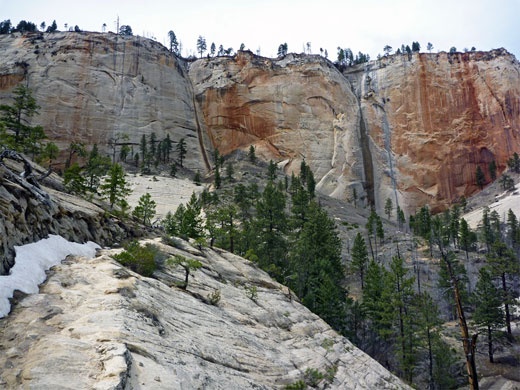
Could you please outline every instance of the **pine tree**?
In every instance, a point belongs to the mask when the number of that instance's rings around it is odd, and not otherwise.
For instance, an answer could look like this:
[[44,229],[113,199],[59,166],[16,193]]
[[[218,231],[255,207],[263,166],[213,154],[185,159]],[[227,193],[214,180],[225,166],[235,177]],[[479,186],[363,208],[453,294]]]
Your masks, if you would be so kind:
[[186,143],[184,139],[185,138],[181,138],[178,143],[176,147],[176,149],[178,153],[179,163],[182,169],[184,159],[187,153]]
[[512,157],[508,160],[508,165],[513,172],[520,173],[520,158],[518,154],[518,153],[515,152]]
[[463,217],[460,221],[459,236],[459,243],[460,245],[464,250],[466,254],[466,259],[469,260],[469,256],[468,254],[470,247],[472,244],[472,237],[470,229],[468,224],[464,218]]
[[230,181],[230,183],[234,181],[233,176],[234,171],[233,166],[231,162],[227,162],[229,163],[226,166],[226,176],[229,183]]
[[[414,368],[416,363],[417,345],[414,335],[414,319],[410,307],[414,294],[413,287],[414,281],[414,277],[408,277],[408,272],[404,266],[403,260],[399,256],[394,256],[390,265],[390,270],[387,274],[387,280],[385,284],[386,293],[390,299],[388,307],[391,311],[386,311],[389,316],[391,323],[393,337],[398,345],[400,367],[405,377],[411,383],[413,378]],[[386,295],[384,290],[383,295]]]
[[479,272],[479,278],[473,296],[473,301],[475,305],[475,310],[472,320],[479,329],[484,329],[487,334],[488,342],[488,354],[490,363],[494,363],[493,356],[493,342],[494,340],[493,333],[498,329],[504,325],[504,314],[501,307],[502,301],[499,290],[494,286],[491,274],[484,266]]
[[397,218],[399,227],[401,230],[404,225],[405,227],[405,223],[406,221],[405,216],[403,211],[398,205],[397,208]]
[[509,209],[508,212],[507,223],[509,231],[509,239],[512,247],[517,248],[520,244],[520,228],[517,217],[511,209]]
[[488,166],[488,170],[492,181],[493,179],[493,182],[496,178],[496,174],[497,168],[495,160],[494,160],[490,162]]
[[268,180],[273,181],[275,180],[277,176],[276,173],[277,169],[277,165],[272,161],[274,160],[270,160],[268,168],[268,172],[267,174]]
[[41,148],[41,142],[46,136],[41,126],[30,126],[30,121],[32,117],[38,114],[39,107],[29,88],[21,84],[13,90],[13,105],[0,104],[0,142],[8,147],[17,151],[27,153],[36,156],[39,152]]
[[203,53],[206,51],[207,47],[205,38],[201,36],[199,36],[197,40],[197,46],[196,44],[197,50],[200,54],[200,58],[202,58]]
[[[327,212],[319,207],[315,202],[311,202],[308,211],[308,218],[290,250],[289,261],[289,267],[287,279],[289,286],[295,291],[305,306],[318,315],[336,329],[341,329],[345,323],[345,310],[346,292],[342,287],[344,283],[344,275],[341,260],[341,243],[333,220],[328,216]],[[277,264],[281,269],[285,268],[282,262]]]
[[194,179],[194,183],[198,186],[200,186],[201,182],[201,176],[199,171],[198,170],[195,174]]
[[387,198],[385,204],[385,214],[386,214],[388,219],[390,220],[392,213],[392,211],[393,207],[392,202],[390,198]]
[[174,177],[175,179],[177,172],[177,167],[176,163],[172,163],[170,166],[170,176]]
[[115,204],[124,199],[131,193],[131,189],[125,179],[125,173],[124,169],[117,163],[112,165],[108,172],[108,176],[104,180],[103,184],[100,186],[101,192],[105,199],[108,199],[110,204],[111,210]]
[[81,195],[85,194],[87,190],[86,180],[84,176],[83,170],[77,163],[73,163],[69,168],[65,169],[63,178],[64,178],[63,183],[67,191],[74,194]]
[[365,280],[365,284],[363,292],[363,306],[366,313],[367,317],[371,322],[375,334],[379,334],[383,332],[384,325],[382,318],[385,304],[382,297],[383,296],[385,271],[383,267],[379,265],[372,259],[368,265]]
[[418,312],[417,331],[421,341],[421,345],[425,347],[427,351],[428,359],[429,389],[434,390],[435,388],[434,371],[434,345],[435,341],[439,336],[439,329],[443,322],[440,316],[439,311],[437,306],[429,294],[425,293],[415,296],[415,305]]
[[141,138],[140,144],[141,158],[143,168],[148,155],[147,143],[145,134],[143,134]]
[[256,160],[256,157],[255,148],[252,144],[249,149],[248,157],[250,162],[253,164],[255,164]]
[[[382,245],[384,238],[384,231],[382,222],[381,218],[377,215],[376,224],[376,234],[377,236],[380,240],[380,244]],[[377,252],[377,245],[376,247],[376,254]]]
[[461,288],[461,275],[465,270],[463,266],[459,266],[454,253],[449,250],[449,234],[450,226],[446,226],[440,217],[436,216],[432,222],[432,240],[436,243],[441,256],[441,269],[445,271],[444,278],[440,278],[440,283],[443,282],[448,285],[453,293],[453,297],[459,320],[459,328],[461,333],[464,351],[466,359],[466,365],[470,389],[478,389],[478,378],[475,358],[477,334],[470,335],[463,303],[463,294]]
[[510,307],[515,304],[514,295],[507,281],[509,279],[520,275],[520,267],[514,253],[498,238],[493,244],[490,252],[487,256],[487,261],[493,276],[499,279],[501,283],[502,293],[502,304],[504,305],[505,313],[505,319],[507,330],[508,338],[512,339]]
[[275,184],[271,181],[269,181],[256,205],[256,227],[258,231],[259,240],[260,244],[256,251],[259,261],[260,266],[274,276],[279,275],[280,267],[285,261],[287,253],[287,242],[285,236],[288,228],[287,217],[285,213],[286,200],[283,192],[279,191]]
[[150,198],[152,197],[148,192],[140,197],[138,204],[135,208],[132,214],[138,219],[141,220],[144,225],[151,225],[151,219],[155,216],[156,208],[156,202]]
[[475,175],[476,179],[476,184],[482,189],[485,183],[485,176],[480,166],[477,166]]
[[97,192],[97,188],[100,182],[101,177],[105,175],[108,171],[110,169],[111,163],[110,157],[100,155],[99,153],[97,144],[94,144],[89,154],[87,162],[84,168],[84,174],[87,181],[87,186],[89,191],[93,192]]
[[215,170],[215,179],[214,177],[215,187],[216,189],[220,189],[221,185],[221,178],[220,174],[219,167],[220,166],[216,165]]
[[361,234],[357,233],[352,247],[351,254],[352,261],[351,262],[351,267],[353,271],[359,274],[361,283],[361,288],[364,289],[364,275],[369,261],[366,247],[365,242]]

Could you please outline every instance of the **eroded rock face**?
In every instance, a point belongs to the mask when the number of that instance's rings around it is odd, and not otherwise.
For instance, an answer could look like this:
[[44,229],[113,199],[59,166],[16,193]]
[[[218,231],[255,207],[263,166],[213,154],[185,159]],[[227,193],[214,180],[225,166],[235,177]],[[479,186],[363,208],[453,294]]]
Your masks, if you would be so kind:
[[257,153],[268,160],[283,161],[286,172],[298,171],[303,158],[309,164],[320,182],[318,188],[327,193],[344,199],[348,187],[358,185],[358,194],[364,193],[361,184],[364,180],[363,158],[359,145],[359,105],[349,83],[333,65],[322,57],[290,54],[279,61],[255,56],[249,52],[240,52],[234,57],[222,57],[199,60],[191,65],[189,75],[193,82],[197,101],[204,116],[204,123],[212,143],[221,153],[226,154],[238,148],[248,149],[251,144],[257,146]]
[[495,159],[499,173],[506,168],[507,159],[520,150],[520,66],[516,59],[502,48],[489,52],[485,52],[396,55],[349,69],[345,72],[360,100],[363,115],[370,138],[376,176],[381,179],[376,195],[381,206],[386,197],[396,197],[410,210],[428,203],[439,211],[463,195],[468,196],[478,191],[475,179],[476,166],[480,165],[490,182],[488,164]]
[[144,133],[148,138],[153,131],[159,140],[169,134],[174,142],[185,137],[188,151],[185,166],[194,169],[206,169],[199,142],[197,120],[194,110],[192,88],[184,69],[185,65],[159,43],[139,37],[126,37],[113,34],[62,32],[58,33],[13,34],[0,36],[0,100],[5,103],[16,85],[22,81],[27,82],[40,106],[40,115],[34,118],[34,124],[42,124],[49,138],[65,151],[71,141],[84,142],[89,147],[96,142],[102,150],[107,150],[106,146],[109,139],[119,133],[128,135],[134,144],[134,153],[139,151],[138,143]]
[[[317,388],[340,389],[410,389],[406,385],[334,331],[318,317],[287,295],[287,288],[275,282],[248,261],[226,252],[207,249],[201,252],[179,240],[178,248],[168,247],[156,242],[165,253],[181,255],[202,261],[203,267],[192,274],[187,291],[174,286],[185,278],[181,269],[162,269],[154,274],[156,278],[144,278],[122,267],[106,254],[93,259],[73,258],[54,268],[39,294],[28,296],[15,305],[10,315],[0,321],[0,387],[7,389],[169,389],[278,389],[302,379],[307,368],[331,372],[330,383],[323,379]],[[218,290],[222,296],[218,305],[210,305],[206,296]],[[246,289],[254,285],[258,291],[256,303],[247,296]]]
[[[72,195],[62,192],[62,185],[61,180],[55,173],[44,180],[42,188],[50,197],[50,204],[45,204],[38,200],[26,189],[11,181],[6,173],[6,169],[18,174],[24,170],[21,164],[12,162],[7,159],[3,161],[6,166],[0,166],[0,275],[6,275],[14,264],[15,252],[13,247],[37,241],[51,234],[60,235],[70,241],[82,243],[90,240],[102,245],[109,245],[134,236],[141,236],[144,232],[132,223],[124,223],[120,220],[107,214],[104,209],[93,203]],[[43,172],[42,168],[34,165],[35,172]]]
[[478,190],[475,183],[475,166],[480,165],[486,173],[489,162],[496,160],[499,172],[506,168],[506,160],[520,149],[520,66],[513,56],[502,49],[489,52],[479,52],[450,55],[446,53],[432,54],[396,55],[345,70],[346,81],[329,62],[318,56],[289,55],[279,60],[267,60],[241,51],[236,57],[199,60],[190,67],[190,74],[212,143],[224,153],[253,144],[258,145],[266,158],[289,161],[288,170],[295,170],[304,157],[320,181],[318,189],[340,199],[351,198],[353,189],[381,209],[388,196],[408,212],[428,203],[436,210],[443,209],[462,195],[469,196]]
[[297,172],[303,158],[311,166],[318,181],[318,190],[341,200],[351,200],[354,188],[361,202],[374,204],[381,212],[387,197],[409,213],[427,203],[437,212],[464,195],[476,193],[475,172],[478,164],[482,167],[489,182],[488,163],[495,159],[499,173],[506,168],[506,160],[515,152],[520,152],[520,66],[514,57],[502,49],[486,52],[397,55],[349,68],[342,74],[327,60],[319,56],[289,54],[281,59],[268,59],[241,51],[234,57],[219,57],[197,60],[188,67],[157,42],[137,37],[122,37],[111,34],[65,32],[61,33],[0,36],[0,100],[4,101],[18,83],[28,81],[42,109],[35,121],[43,125],[50,138],[64,148],[73,140],[105,145],[108,139],[118,133],[128,134],[136,152],[141,135],[155,133],[159,139],[169,133],[174,142],[184,136],[188,147],[186,164],[190,169],[208,170],[214,146],[223,154],[255,145],[259,156],[279,162],[287,172]]

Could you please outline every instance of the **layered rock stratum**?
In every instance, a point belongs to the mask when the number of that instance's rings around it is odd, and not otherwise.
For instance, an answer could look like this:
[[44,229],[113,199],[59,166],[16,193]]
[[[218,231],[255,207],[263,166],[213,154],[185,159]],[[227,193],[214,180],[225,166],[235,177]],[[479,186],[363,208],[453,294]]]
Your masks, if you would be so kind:
[[513,55],[502,49],[483,52],[395,55],[340,70],[322,56],[290,54],[282,58],[269,59],[241,51],[234,57],[203,58],[190,63],[177,58],[157,42],[137,37],[123,37],[111,34],[65,32],[61,33],[0,36],[0,50],[5,53],[0,62],[0,99],[7,98],[18,83],[25,82],[33,89],[41,110],[35,121],[43,125],[50,138],[65,148],[72,141],[84,141],[105,147],[109,139],[120,133],[128,134],[136,149],[141,136],[154,132],[159,139],[169,133],[174,142],[184,137],[188,144],[187,167],[194,170],[210,170],[212,152],[216,147],[223,154],[256,145],[260,156],[278,161],[287,172],[297,171],[304,158],[314,171],[321,192],[343,200],[351,200],[354,188],[364,203],[373,203],[380,212],[387,197],[408,213],[427,203],[437,212],[464,195],[469,196],[478,191],[475,181],[475,169],[480,164],[489,182],[488,163],[495,160],[501,173],[513,152],[520,152],[520,65]]
[[[175,286],[185,278],[182,269],[173,269],[166,266],[155,272],[153,278],[145,278],[121,266],[110,257],[114,250],[101,252],[98,257],[91,259],[72,257],[52,269],[39,294],[27,296],[16,304],[8,318],[0,320],[0,387],[7,389],[162,389],[279,389],[304,378],[308,368],[329,374],[329,379],[322,379],[316,388],[341,389],[411,389],[384,368],[331,329],[326,323],[288,295],[287,288],[277,283],[247,260],[220,250],[205,249],[201,252],[179,239],[175,248],[152,240],[167,255],[180,255],[201,261],[203,267],[191,275],[187,292]],[[217,290],[222,296],[217,305],[211,305],[208,296]],[[257,300],[252,300],[246,292],[253,286],[257,288]]]

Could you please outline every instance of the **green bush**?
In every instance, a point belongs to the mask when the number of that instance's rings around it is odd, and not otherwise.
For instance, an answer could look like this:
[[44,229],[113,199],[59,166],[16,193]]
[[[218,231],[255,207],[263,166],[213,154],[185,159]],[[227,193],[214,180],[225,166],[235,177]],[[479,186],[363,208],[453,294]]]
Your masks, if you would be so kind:
[[288,385],[283,388],[286,390],[303,390],[307,389],[307,385],[301,380],[298,380],[298,381],[292,384]]
[[144,276],[151,276],[157,267],[156,261],[159,251],[157,247],[151,244],[146,244],[145,246],[141,246],[138,241],[133,241],[125,246],[125,250],[118,254],[112,257],[119,262],[119,263]]
[[258,293],[257,288],[256,286],[246,287],[246,294],[248,297],[250,299],[256,303],[258,298]]

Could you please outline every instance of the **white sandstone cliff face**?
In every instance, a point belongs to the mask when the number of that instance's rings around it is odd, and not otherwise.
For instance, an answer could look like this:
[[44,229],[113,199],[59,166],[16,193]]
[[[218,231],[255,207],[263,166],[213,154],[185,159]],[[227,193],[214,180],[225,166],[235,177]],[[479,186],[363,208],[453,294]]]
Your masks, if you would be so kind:
[[[108,256],[108,252],[94,259],[70,258],[54,269],[38,294],[21,299],[7,318],[0,320],[0,386],[7,389],[223,389],[277,389],[301,379],[306,369],[311,368],[324,372],[334,366],[337,370],[329,389],[410,389],[395,377],[297,302],[288,298],[287,289],[272,280],[246,260],[226,252],[207,249],[201,252],[179,241],[179,249],[158,244],[166,252],[201,260],[204,267],[191,275],[187,293],[173,285],[185,276],[178,270],[155,271],[156,278],[144,278],[122,267]],[[208,305],[207,296],[217,289],[221,291],[221,300],[218,306]],[[259,298],[254,302],[245,295],[248,286],[257,286]],[[318,387],[325,388],[325,380]]]
[[206,167],[199,140],[196,114],[194,110],[192,88],[182,62],[157,42],[139,37],[126,37],[113,34],[63,32],[57,33],[12,34],[0,36],[0,102],[5,103],[16,85],[21,81],[28,83],[40,108],[40,113],[33,121],[43,126],[49,138],[65,151],[71,141],[84,142],[89,147],[96,142],[105,151],[108,140],[119,133],[128,135],[134,144],[134,154],[140,150],[138,144],[143,133],[148,137],[154,131],[159,141],[168,134],[174,142],[185,137],[188,151],[185,166],[203,171]]

